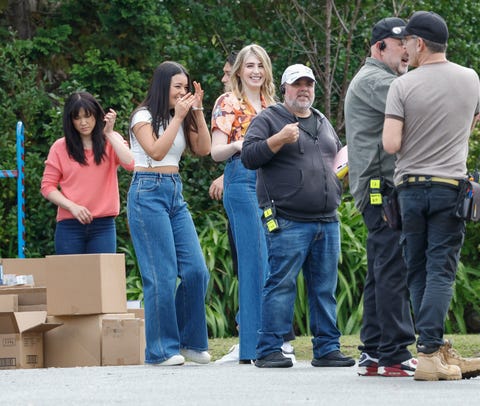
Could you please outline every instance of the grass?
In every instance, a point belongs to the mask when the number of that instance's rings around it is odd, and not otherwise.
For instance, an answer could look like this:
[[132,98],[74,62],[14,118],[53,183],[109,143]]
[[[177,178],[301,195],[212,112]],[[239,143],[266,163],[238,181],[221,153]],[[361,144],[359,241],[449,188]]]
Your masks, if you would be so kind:
[[[464,357],[480,357],[480,334],[472,334],[468,335],[445,335],[445,338],[451,340],[455,349]],[[222,357],[233,345],[238,343],[238,337],[220,339],[209,339],[210,352],[213,361]],[[312,348],[311,337],[303,336],[299,336],[291,343],[295,348],[295,355],[298,360],[311,360],[312,356]],[[357,359],[359,355],[358,345],[360,345],[360,340],[358,335],[347,335],[340,338],[342,352]],[[415,344],[410,347],[412,354],[416,354]]]

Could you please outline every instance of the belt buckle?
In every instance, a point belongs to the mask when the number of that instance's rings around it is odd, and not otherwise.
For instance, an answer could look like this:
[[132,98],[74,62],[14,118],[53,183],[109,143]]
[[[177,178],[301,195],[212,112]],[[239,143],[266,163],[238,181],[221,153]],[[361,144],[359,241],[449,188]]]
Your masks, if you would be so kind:
[[424,182],[426,187],[431,187],[432,185],[432,176],[428,175],[429,176],[424,176],[425,180]]

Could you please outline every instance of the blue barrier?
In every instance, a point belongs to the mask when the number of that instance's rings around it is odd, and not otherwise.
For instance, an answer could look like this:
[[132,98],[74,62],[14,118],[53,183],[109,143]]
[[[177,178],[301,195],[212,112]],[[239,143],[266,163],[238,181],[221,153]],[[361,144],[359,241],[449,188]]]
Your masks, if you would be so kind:
[[17,224],[18,246],[18,258],[25,258],[25,196],[24,173],[24,125],[20,120],[16,126],[16,152],[17,170],[0,170],[0,178],[17,178]]

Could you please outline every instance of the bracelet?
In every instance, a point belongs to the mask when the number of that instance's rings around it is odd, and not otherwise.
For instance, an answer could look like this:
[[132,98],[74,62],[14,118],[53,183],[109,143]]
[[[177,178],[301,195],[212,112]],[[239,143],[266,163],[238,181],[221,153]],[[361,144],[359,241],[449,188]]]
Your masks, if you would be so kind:
[[193,111],[202,111],[205,109],[202,107],[198,107],[192,106],[191,109]]

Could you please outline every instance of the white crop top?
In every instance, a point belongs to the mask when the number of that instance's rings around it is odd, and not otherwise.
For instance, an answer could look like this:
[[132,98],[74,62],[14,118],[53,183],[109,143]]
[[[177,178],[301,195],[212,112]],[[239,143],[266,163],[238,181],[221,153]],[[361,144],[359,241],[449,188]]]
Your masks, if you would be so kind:
[[[149,110],[145,108],[141,108],[133,115],[129,131],[131,149],[135,163],[135,166],[146,167],[174,166],[178,167],[181,156],[186,147],[186,143],[183,129],[181,126],[170,149],[164,158],[160,161],[155,160],[146,154],[146,153],[136,138],[132,130],[132,129],[137,123],[144,122],[152,123],[152,116]],[[164,132],[164,128],[159,128],[157,133],[160,138]]]

